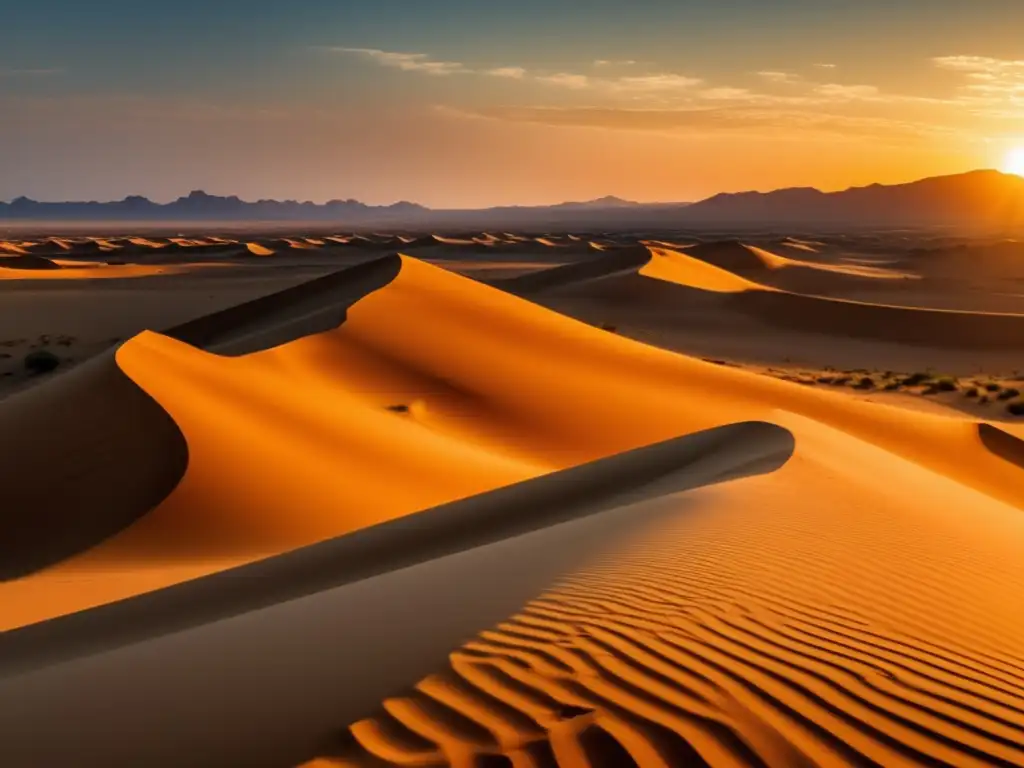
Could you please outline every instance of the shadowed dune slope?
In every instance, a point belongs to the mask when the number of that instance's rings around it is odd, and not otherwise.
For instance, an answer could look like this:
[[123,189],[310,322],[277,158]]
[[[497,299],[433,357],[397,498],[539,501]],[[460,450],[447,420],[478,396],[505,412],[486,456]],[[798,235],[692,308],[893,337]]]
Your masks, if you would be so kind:
[[337,328],[344,321],[347,307],[371,291],[381,288],[397,276],[400,266],[399,257],[386,257],[360,265],[196,319],[164,331],[166,336],[224,355],[239,355],[283,344],[301,337]]
[[[779,410],[797,413],[864,439],[1011,504],[1024,500],[1019,467],[983,448],[974,423],[866,403],[669,353],[585,325],[508,294],[406,256],[359,267],[371,287],[390,280],[349,307],[344,325],[271,348],[232,357],[212,354],[168,336],[144,332],[117,350],[118,365],[169,413],[188,442],[189,465],[179,485],[156,509],[98,547],[25,579],[0,586],[4,625],[11,627],[110,601],[268,556],[551,471],[698,430],[744,420],[775,420]],[[269,315],[277,325],[265,328],[244,310],[199,322],[181,335],[198,343],[251,344],[257,349],[310,314],[300,290],[294,311],[282,305]]]
[[8,255],[0,256],[0,269],[21,270],[50,270],[61,269],[59,265],[49,259],[29,254],[23,255]]
[[145,514],[170,493],[185,472],[187,453],[186,441],[168,414],[118,368],[112,352],[104,353],[42,385],[14,395],[0,403],[0,486],[3,490],[3,502],[0,506],[0,579],[12,579],[60,561],[106,539]]

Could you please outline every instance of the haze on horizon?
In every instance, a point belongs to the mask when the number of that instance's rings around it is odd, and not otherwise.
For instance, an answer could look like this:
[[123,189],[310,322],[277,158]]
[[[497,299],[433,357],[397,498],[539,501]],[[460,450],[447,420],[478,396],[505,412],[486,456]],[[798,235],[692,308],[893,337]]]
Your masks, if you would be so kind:
[[836,0],[746,0],[728,5],[690,0],[564,0],[553,7],[540,0],[503,4],[458,0],[412,3],[401,0],[300,0],[284,6],[262,0],[142,4],[119,0],[41,0],[4,10],[5,41],[0,56],[0,201],[24,194],[39,200],[116,199],[135,193],[165,202],[196,188],[245,198],[358,199],[374,205],[404,199],[435,207],[541,204],[614,195],[640,201],[688,201],[727,191],[811,185],[827,191],[871,183],[895,183],[978,168],[1003,167],[1024,144],[1024,3],[1006,0],[847,3]]

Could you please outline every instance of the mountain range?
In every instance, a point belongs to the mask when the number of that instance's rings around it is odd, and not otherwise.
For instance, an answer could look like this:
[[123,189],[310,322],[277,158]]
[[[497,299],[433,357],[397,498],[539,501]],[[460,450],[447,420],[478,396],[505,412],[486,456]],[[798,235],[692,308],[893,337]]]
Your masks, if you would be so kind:
[[988,169],[894,185],[877,184],[828,193],[812,188],[790,188],[767,192],[722,193],[694,203],[641,203],[611,197],[546,206],[518,206],[477,209],[432,209],[405,201],[386,206],[373,206],[351,199],[323,203],[269,200],[245,201],[236,196],[214,196],[198,190],[165,205],[137,195],[113,202],[40,202],[24,197],[0,205],[0,220],[14,221],[137,222],[318,222],[353,228],[386,227],[411,229],[445,227],[569,229],[644,229],[790,225],[816,228],[886,226],[1024,227],[1024,178]]

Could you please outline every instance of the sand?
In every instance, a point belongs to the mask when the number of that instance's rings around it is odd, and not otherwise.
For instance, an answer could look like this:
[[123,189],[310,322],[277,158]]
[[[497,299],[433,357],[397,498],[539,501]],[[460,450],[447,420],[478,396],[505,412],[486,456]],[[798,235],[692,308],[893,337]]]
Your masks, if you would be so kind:
[[[0,763],[7,765],[459,765],[1015,765],[1024,763],[1024,624],[1017,598],[1024,586],[1024,428],[802,383],[686,354],[688,337],[713,346],[728,333],[754,357],[820,338],[805,354],[930,355],[935,365],[1019,356],[1023,314],[932,309],[880,298],[951,288],[919,270],[916,277],[800,266],[768,247],[728,241],[684,247],[620,242],[517,276],[463,276],[418,257],[444,246],[450,262],[470,261],[477,248],[574,248],[585,240],[491,236],[485,247],[471,237],[447,237],[269,292],[270,277],[245,300],[196,319],[139,328],[129,340],[0,402],[5,435],[16,435],[4,487],[35,489],[53,465],[62,492],[82,494],[85,505],[26,494],[4,511],[5,532],[20,530],[18,577],[0,583],[0,695],[19,706],[0,707]],[[798,241],[793,251],[829,267],[845,264],[823,241]],[[804,294],[770,275],[808,271],[828,290]],[[841,296],[848,279],[879,286],[874,301],[851,301]],[[41,514],[69,534],[60,540],[22,521]],[[637,329],[677,342],[655,346],[627,336]],[[63,460],[46,434],[68,434]],[[115,504],[109,488],[137,489]],[[125,394],[90,402],[112,386]]]

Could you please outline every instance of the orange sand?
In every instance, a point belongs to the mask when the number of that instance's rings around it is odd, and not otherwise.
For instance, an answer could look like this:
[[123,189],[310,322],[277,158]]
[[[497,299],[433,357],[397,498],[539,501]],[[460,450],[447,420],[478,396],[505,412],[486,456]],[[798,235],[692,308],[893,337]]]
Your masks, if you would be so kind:
[[[600,758],[654,765],[1024,765],[1024,557],[1024,473],[1012,455],[1000,457],[981,440],[977,422],[867,402],[677,355],[602,331],[416,259],[404,257],[397,279],[354,304],[341,328],[242,357],[222,358],[148,331],[128,341],[117,353],[118,366],[170,413],[189,443],[189,466],[177,490],[139,522],[92,550],[24,579],[0,584],[1,626],[11,627],[149,590],[574,464],[697,430],[752,418],[778,423],[796,435],[795,458],[775,473],[693,493],[699,509],[648,539],[623,541],[621,550],[578,574],[454,655],[450,668],[387,701],[379,717],[357,724],[342,764],[469,764],[474,755],[505,755],[513,765],[587,765]],[[760,287],[722,269],[665,249],[658,249],[642,274],[715,292],[741,292]]]

